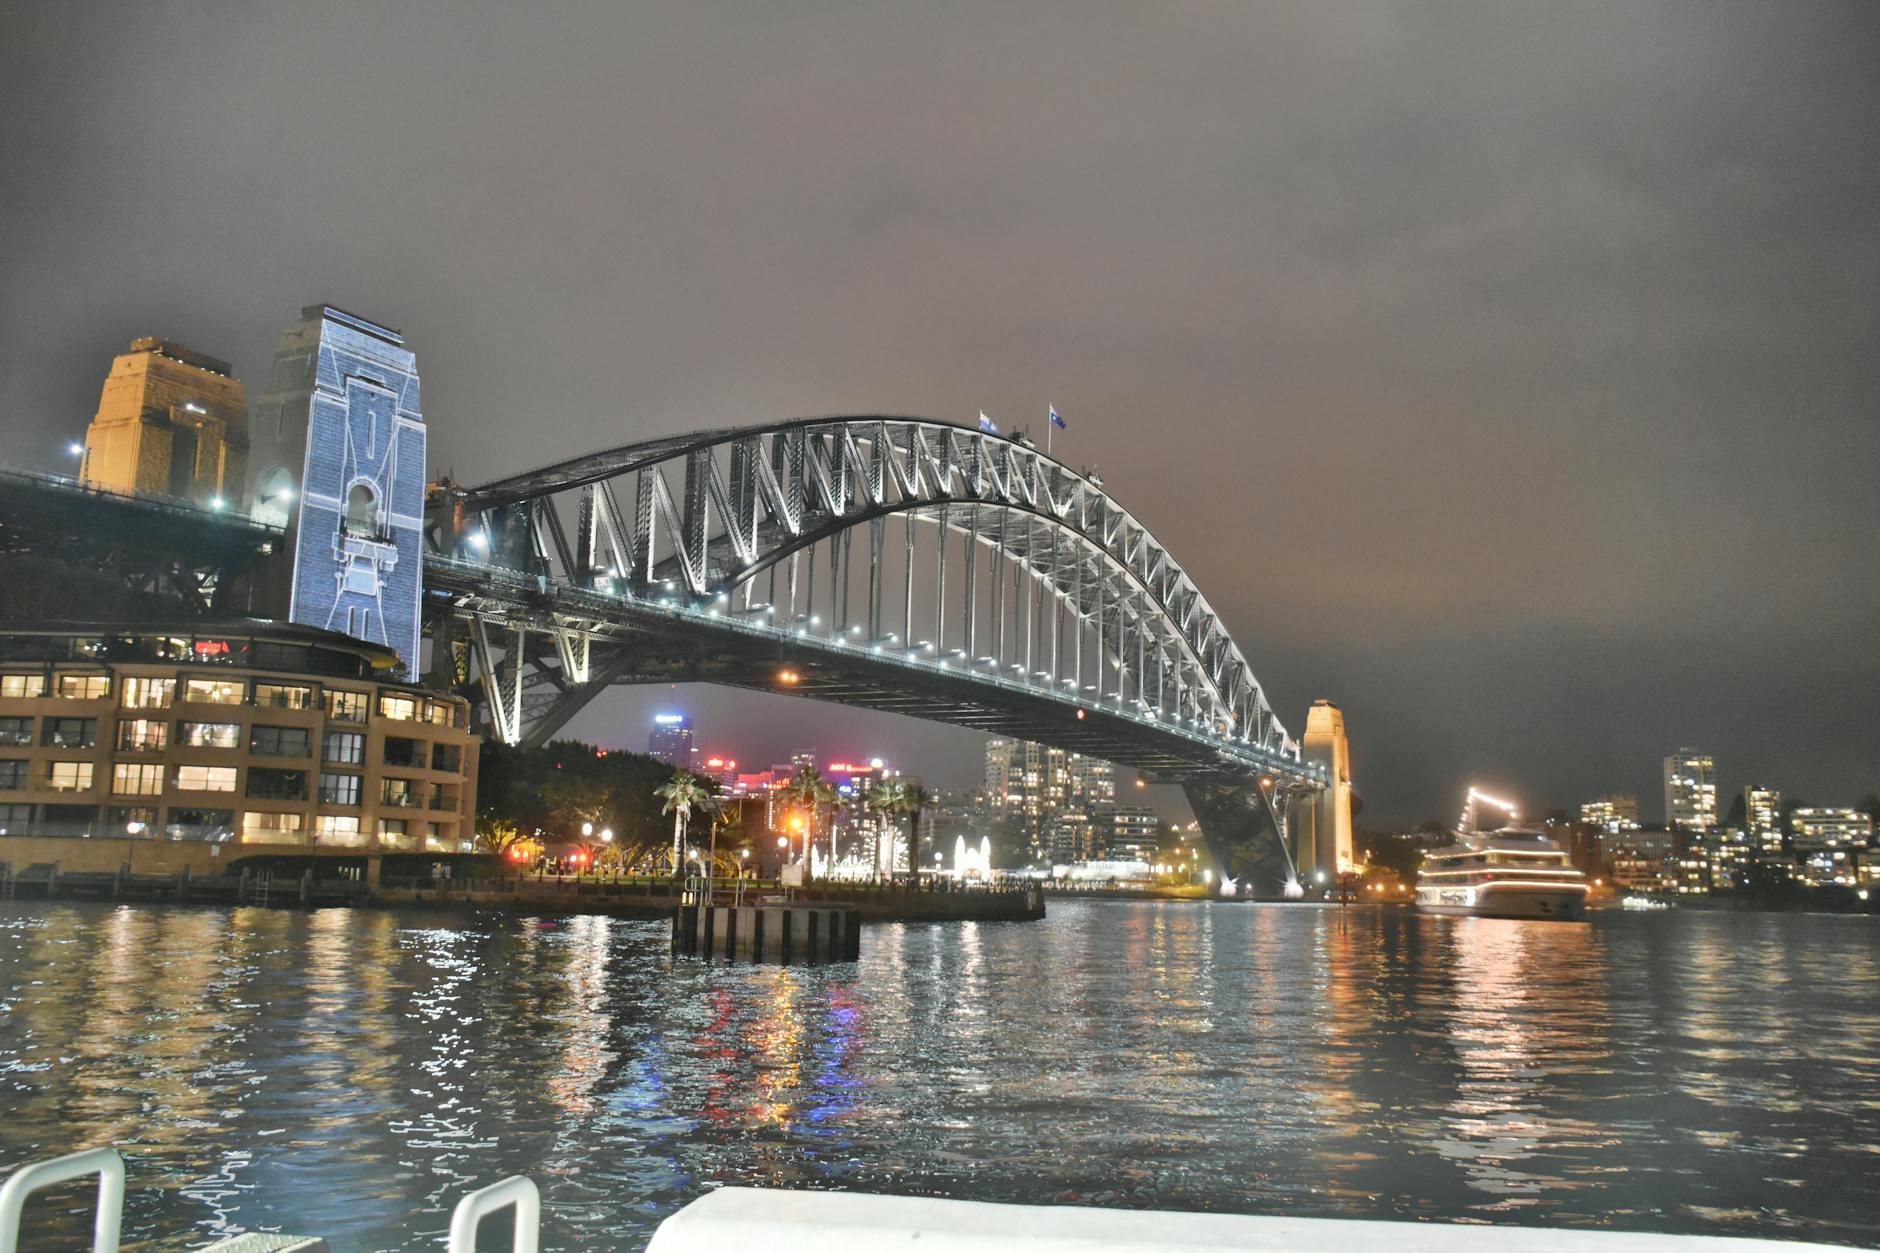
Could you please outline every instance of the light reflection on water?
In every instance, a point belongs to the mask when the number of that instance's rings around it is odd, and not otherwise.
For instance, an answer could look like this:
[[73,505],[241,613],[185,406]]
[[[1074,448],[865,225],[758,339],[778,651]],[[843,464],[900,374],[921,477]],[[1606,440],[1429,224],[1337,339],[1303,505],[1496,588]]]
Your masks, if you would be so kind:
[[132,1161],[127,1230],[147,1239],[283,1228],[326,1235],[338,1249],[436,1247],[456,1197],[519,1170],[544,1187],[548,1248],[639,1247],[660,1218],[705,1189],[730,1183],[915,1192],[977,1199],[1620,1227],[1875,1242],[1880,1228],[1872,1187],[1880,1140],[1880,928],[1860,918],[1686,913],[1607,915],[1582,927],[1311,908],[1095,903],[1055,904],[1046,923],[871,929],[860,966],[711,968],[667,957],[664,923],[397,912],[222,910],[19,903],[0,910],[0,1164],[112,1142]]

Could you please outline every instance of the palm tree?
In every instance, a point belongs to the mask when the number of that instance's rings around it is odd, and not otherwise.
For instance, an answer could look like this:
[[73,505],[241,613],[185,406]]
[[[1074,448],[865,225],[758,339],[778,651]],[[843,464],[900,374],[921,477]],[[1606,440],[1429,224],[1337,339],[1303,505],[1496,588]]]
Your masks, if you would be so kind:
[[919,827],[921,811],[932,802],[926,789],[918,782],[900,782],[899,787],[899,797],[896,808],[899,813],[909,815],[911,819],[908,835],[908,851],[910,868],[915,885],[918,886],[921,869],[919,841]]
[[804,810],[806,814],[804,857],[807,866],[809,858],[808,852],[818,808],[835,794],[833,789],[823,778],[815,766],[806,763],[798,768],[781,789],[787,802],[794,807]]
[[681,871],[682,845],[692,812],[696,808],[701,810],[710,809],[714,794],[697,776],[681,768],[675,772],[670,781],[655,790],[655,795],[665,799],[665,804],[661,812],[675,814],[672,854],[672,874],[677,878]]
[[864,793],[863,804],[878,819],[875,830],[873,861],[877,879],[882,875],[882,827],[893,820],[901,812],[905,799],[907,784],[895,779],[884,779],[872,783]]

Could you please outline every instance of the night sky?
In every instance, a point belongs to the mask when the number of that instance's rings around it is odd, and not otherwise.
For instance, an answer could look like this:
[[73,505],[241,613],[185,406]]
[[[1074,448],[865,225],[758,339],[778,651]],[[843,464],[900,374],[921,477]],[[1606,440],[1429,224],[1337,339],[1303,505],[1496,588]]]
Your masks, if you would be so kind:
[[[1764,782],[1830,804],[1880,789],[1880,520],[1874,487],[1880,459],[1880,9],[1870,3],[1141,5],[562,5],[401,3],[394,6],[5,3],[0,23],[0,460],[53,469],[87,422],[112,355],[152,333],[228,359],[258,396],[277,333],[322,300],[403,328],[419,357],[434,470],[473,482],[599,447],[699,425],[871,410],[1042,427],[1047,401],[1071,422],[1058,454],[1101,469],[1109,489],[1169,546],[1219,609],[1292,729],[1320,695],[1345,707],[1368,824],[1452,816],[1469,780],[1562,806],[1606,790],[1639,791],[1645,818],[1660,817],[1660,757],[1687,742],[1715,752],[1723,790]],[[944,785],[977,778],[977,736],[834,708],[695,689],[609,694],[573,730],[639,748],[656,705],[691,709],[709,747],[769,760],[798,745],[886,755]]]

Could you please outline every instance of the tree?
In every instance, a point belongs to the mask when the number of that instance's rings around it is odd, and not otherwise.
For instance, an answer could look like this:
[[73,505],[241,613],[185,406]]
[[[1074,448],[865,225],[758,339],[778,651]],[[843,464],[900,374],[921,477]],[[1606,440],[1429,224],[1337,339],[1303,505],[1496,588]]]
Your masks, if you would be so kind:
[[834,788],[825,781],[815,766],[806,763],[798,768],[781,790],[787,802],[793,807],[803,811],[806,818],[805,842],[803,854],[806,865],[809,861],[809,847],[819,809],[836,795]]
[[930,804],[930,797],[926,789],[919,783],[901,782],[897,810],[911,818],[907,844],[910,867],[916,886],[919,882],[920,868],[919,826],[921,813]]
[[873,853],[873,862],[876,878],[882,877],[882,828],[899,817],[907,785],[896,779],[884,779],[870,783],[862,797],[865,809],[876,817]]
[[698,776],[687,770],[678,769],[666,784],[655,790],[655,794],[664,799],[663,813],[672,813],[674,817],[672,855],[672,873],[675,878],[681,873],[683,852],[682,848],[693,809],[706,810],[712,806],[713,793]]

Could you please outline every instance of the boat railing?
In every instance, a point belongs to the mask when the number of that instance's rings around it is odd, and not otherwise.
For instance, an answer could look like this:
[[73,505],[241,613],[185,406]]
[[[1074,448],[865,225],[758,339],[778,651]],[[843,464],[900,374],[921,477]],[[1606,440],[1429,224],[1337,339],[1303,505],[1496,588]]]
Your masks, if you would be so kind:
[[99,1176],[92,1246],[93,1253],[118,1253],[126,1180],[125,1166],[119,1154],[110,1148],[92,1148],[20,1167],[0,1187],[0,1253],[17,1253],[24,1205],[31,1193],[93,1175]]

